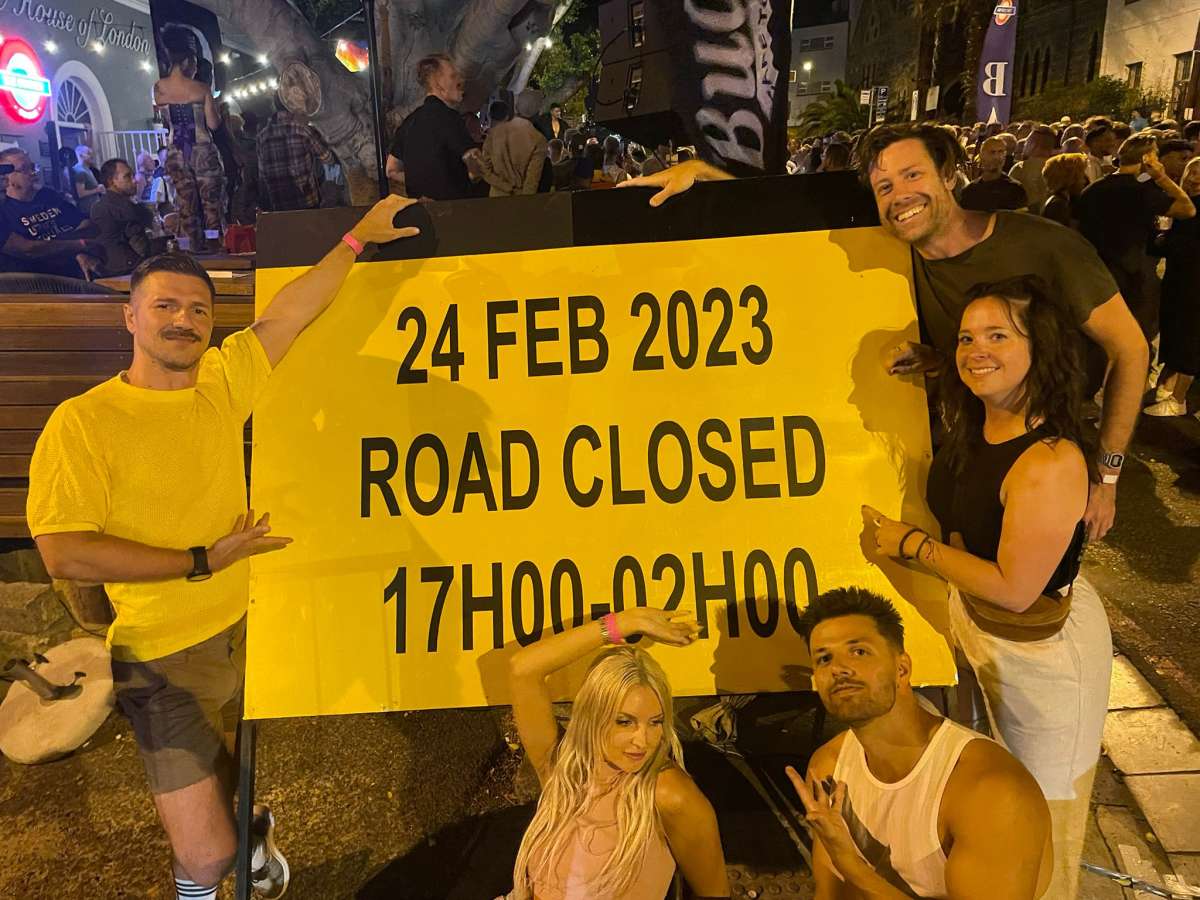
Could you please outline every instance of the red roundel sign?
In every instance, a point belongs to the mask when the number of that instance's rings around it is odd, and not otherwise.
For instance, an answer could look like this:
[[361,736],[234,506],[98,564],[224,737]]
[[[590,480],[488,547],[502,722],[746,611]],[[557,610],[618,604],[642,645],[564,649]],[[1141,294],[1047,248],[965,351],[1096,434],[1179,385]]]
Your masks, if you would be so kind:
[[0,48],[0,105],[17,121],[27,123],[36,122],[45,113],[50,97],[50,82],[46,79],[37,55],[25,41],[13,38],[4,38]]

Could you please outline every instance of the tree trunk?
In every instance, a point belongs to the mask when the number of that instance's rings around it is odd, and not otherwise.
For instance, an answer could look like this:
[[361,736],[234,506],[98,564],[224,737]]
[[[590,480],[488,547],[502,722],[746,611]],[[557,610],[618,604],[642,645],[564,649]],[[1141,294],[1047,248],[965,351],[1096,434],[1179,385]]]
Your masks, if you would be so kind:
[[266,54],[278,72],[290,63],[298,62],[312,70],[319,79],[321,96],[312,100],[320,105],[310,119],[336,153],[344,169],[353,204],[366,204],[378,198],[377,164],[368,84],[345,69],[296,8],[285,0],[197,0],[198,4],[232,23],[249,37],[257,50]]
[[[459,0],[380,0],[376,13],[385,88],[385,138],[426,95],[416,78],[416,62],[428,54],[443,52],[451,56],[467,81],[462,109],[477,111],[524,51],[524,43],[546,34],[568,4],[549,0],[470,0],[464,5]],[[245,33],[258,51],[265,53],[279,73],[296,62],[315,73],[319,96],[309,98],[317,109],[310,119],[340,159],[354,204],[367,204],[379,196],[369,82],[347,71],[290,0],[193,0]],[[529,11],[518,21],[520,40],[514,38],[514,19],[528,7]]]

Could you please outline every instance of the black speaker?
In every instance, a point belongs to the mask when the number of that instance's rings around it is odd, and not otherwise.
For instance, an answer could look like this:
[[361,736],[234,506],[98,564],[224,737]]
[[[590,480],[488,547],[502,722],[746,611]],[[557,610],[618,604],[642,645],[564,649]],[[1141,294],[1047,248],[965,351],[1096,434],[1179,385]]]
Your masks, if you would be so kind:
[[677,0],[607,0],[598,9],[602,53],[602,68],[595,99],[595,120],[613,131],[651,147],[669,140],[679,143],[687,141],[687,131],[674,103],[674,81],[678,77],[676,61],[685,33],[680,26]]

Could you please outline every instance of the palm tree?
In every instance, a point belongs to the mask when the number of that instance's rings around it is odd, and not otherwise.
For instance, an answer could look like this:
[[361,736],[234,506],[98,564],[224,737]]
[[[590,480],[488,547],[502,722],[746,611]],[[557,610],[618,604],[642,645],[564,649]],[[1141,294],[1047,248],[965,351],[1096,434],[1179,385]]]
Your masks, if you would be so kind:
[[840,80],[836,80],[832,94],[824,95],[810,103],[801,113],[798,127],[801,136],[806,137],[826,134],[836,131],[852,131],[865,128],[868,123],[868,107],[861,105],[858,91],[845,84]]

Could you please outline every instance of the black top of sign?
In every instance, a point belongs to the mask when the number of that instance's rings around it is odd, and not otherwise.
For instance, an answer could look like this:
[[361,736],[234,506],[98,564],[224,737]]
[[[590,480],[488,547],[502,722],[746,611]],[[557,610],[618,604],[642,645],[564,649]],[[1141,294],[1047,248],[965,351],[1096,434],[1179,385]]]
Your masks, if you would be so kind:
[[[672,241],[873,226],[879,223],[872,195],[859,184],[856,173],[841,172],[748,179],[701,184],[656,209],[648,206],[651,189],[601,190],[429,203],[410,207],[397,218],[397,225],[418,225],[422,235],[378,248],[369,261],[392,261],[570,247]],[[365,212],[359,208],[333,208],[308,211],[263,214],[258,218],[257,265],[261,268],[313,265],[320,260]]]

